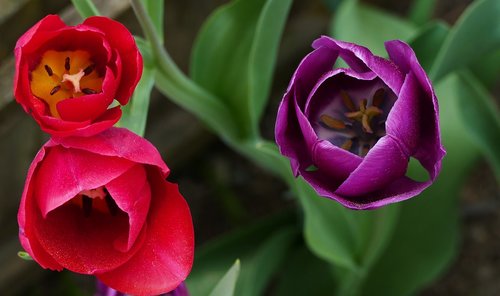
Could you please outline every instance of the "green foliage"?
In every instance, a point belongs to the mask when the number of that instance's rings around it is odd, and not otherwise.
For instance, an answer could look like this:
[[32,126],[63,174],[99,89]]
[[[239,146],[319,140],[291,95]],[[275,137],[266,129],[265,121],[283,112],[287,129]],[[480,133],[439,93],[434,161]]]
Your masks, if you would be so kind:
[[441,48],[435,63],[430,74],[431,79],[436,82],[452,71],[459,69],[472,64],[484,55],[500,47],[500,1],[494,0],[480,0],[475,2],[465,11],[452,29],[445,42]]
[[268,97],[281,33],[291,4],[291,0],[236,0],[218,9],[205,23],[198,36],[193,50],[191,64],[191,75],[194,81],[211,92],[227,105],[236,116],[238,128],[243,131],[244,135],[257,134],[258,123]]
[[240,271],[240,261],[236,260],[232,267],[228,271],[217,284],[210,294],[209,296],[233,296],[236,284]]
[[272,277],[285,261],[287,252],[298,236],[298,232],[295,227],[291,227],[295,222],[293,214],[289,212],[271,217],[235,231],[218,239],[214,240],[198,249],[195,254],[195,265],[190,275],[186,281],[192,296],[199,296],[206,295],[217,279],[221,277],[226,269],[236,258],[240,258],[242,265],[240,276],[236,288],[236,295],[261,295]]
[[410,23],[387,13],[358,2],[353,0],[351,1],[343,1],[335,15],[331,24],[330,31],[333,36],[338,39],[363,45],[367,47],[375,54],[381,56],[387,56],[384,46],[385,41],[396,39],[407,40],[416,32],[416,28]]
[[72,3],[80,15],[83,19],[93,16],[97,16],[101,14],[100,13],[91,0],[71,0]]
[[409,19],[414,23],[417,25],[423,25],[429,21],[434,11],[436,0],[414,0],[410,12]]
[[437,56],[438,50],[442,45],[449,31],[449,27],[445,23],[437,21],[430,23],[422,28],[420,32],[410,41],[411,46],[415,52],[420,63],[424,70],[429,71],[435,60]]
[[461,87],[461,91],[457,93],[457,103],[464,129],[472,139],[474,143],[489,160],[496,174],[497,180],[500,180],[500,120],[499,111],[494,102],[494,100],[480,82],[472,75],[468,72],[459,72],[459,76]]

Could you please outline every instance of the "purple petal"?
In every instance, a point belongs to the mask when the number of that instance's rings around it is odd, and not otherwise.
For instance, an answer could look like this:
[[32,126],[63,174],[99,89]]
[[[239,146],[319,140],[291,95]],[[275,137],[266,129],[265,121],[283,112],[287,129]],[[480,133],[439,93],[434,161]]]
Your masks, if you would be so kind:
[[[394,93],[398,94],[403,83],[404,79],[404,75],[397,66],[390,61],[374,55],[365,47],[355,44],[332,39],[331,37],[323,36],[313,42],[313,47],[324,46],[335,49],[340,51],[340,57],[345,60],[352,69],[358,72],[365,72],[370,70],[377,74],[391,89]],[[364,66],[359,65],[360,60]]]
[[405,175],[408,164],[409,156],[405,154],[397,140],[388,135],[380,139],[377,143],[368,153],[362,162],[334,193],[341,196],[352,197],[361,196],[382,189],[393,181]]
[[436,179],[441,167],[441,161],[446,153],[443,146],[441,144],[439,122],[439,109],[436,97],[430,81],[425,72],[419,63],[412,49],[405,43],[397,40],[386,42],[385,45],[391,59],[403,72],[412,72],[415,76],[423,93],[420,98],[420,118],[425,119],[420,122],[420,134],[419,143],[413,156],[428,170],[432,180]]

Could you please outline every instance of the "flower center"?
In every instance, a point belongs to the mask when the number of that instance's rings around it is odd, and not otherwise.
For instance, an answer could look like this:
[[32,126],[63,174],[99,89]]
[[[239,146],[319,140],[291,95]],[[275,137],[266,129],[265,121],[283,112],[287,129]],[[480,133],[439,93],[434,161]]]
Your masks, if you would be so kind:
[[88,52],[83,50],[69,51],[62,51],[48,50],[43,54],[40,62],[30,74],[31,84],[31,91],[37,97],[49,105],[50,114],[54,117],[61,118],[56,107],[59,102],[65,99],[79,97],[85,95],[98,93],[102,91],[102,85],[103,79],[95,69],[96,65],[92,61]]
[[71,203],[78,205],[82,210],[85,217],[90,217],[94,210],[101,213],[108,213],[112,215],[112,216],[116,216],[120,209],[105,187],[101,186],[101,187],[95,189],[87,190],[82,191],[71,200]]
[[320,138],[325,138],[334,144],[344,149],[364,157],[368,152],[385,133],[385,123],[388,113],[394,102],[392,96],[382,87],[376,89],[374,93],[370,95],[370,99],[366,99],[352,98],[349,93],[343,90],[339,92],[341,103],[337,104],[334,112],[320,113],[317,126],[319,132]]

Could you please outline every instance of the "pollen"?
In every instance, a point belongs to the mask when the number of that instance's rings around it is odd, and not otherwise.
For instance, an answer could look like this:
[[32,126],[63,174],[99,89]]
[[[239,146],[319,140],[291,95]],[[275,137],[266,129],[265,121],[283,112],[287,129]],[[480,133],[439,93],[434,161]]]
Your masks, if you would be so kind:
[[57,109],[57,104],[61,101],[67,99],[76,98],[85,95],[101,93],[103,78],[96,70],[96,66],[88,52],[83,50],[69,51],[62,51],[48,50],[43,54],[39,63],[30,73],[30,84],[33,95],[47,104],[49,108],[50,115],[57,118],[61,118]]

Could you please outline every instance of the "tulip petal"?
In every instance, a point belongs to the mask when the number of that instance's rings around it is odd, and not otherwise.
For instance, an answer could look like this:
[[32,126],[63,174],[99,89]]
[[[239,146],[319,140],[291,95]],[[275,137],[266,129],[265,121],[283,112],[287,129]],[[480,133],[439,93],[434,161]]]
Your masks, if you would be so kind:
[[141,76],[143,68],[143,60],[132,36],[125,26],[118,22],[105,17],[94,16],[86,19],[83,24],[84,25],[97,28],[105,33],[108,42],[119,51],[122,63],[122,75],[115,99],[116,99],[123,105],[127,104]]
[[147,216],[150,204],[151,196],[151,190],[147,181],[146,171],[142,165],[135,165],[125,173],[108,183],[107,182],[106,188],[113,199],[121,210],[128,214],[128,221],[129,225],[128,236],[125,236],[114,244],[122,252],[126,252],[130,250],[141,231]]
[[83,150],[104,156],[110,156],[125,159],[137,163],[151,165],[160,168],[164,177],[168,177],[169,171],[167,166],[163,161],[159,152],[150,142],[126,129],[112,127],[99,134],[89,138],[75,137],[53,138],[53,142],[66,147],[70,147]]
[[34,226],[36,225],[33,221],[32,217],[34,217],[38,211],[37,204],[32,197],[33,192],[32,179],[39,164],[45,156],[45,150],[43,146],[42,148],[35,157],[28,171],[17,217],[19,226],[19,237],[22,247],[28,252],[32,258],[38,262],[42,267],[60,271],[64,268],[52,258],[43,248],[36,239],[29,239],[34,237]]
[[147,223],[147,235],[141,249],[127,262],[121,266],[111,271],[96,276],[107,285],[128,294],[139,295],[156,295],[173,290],[185,279],[190,272],[193,260],[194,236],[190,213],[187,203],[180,194],[176,185],[166,182],[155,168],[147,173],[153,189],[152,195],[153,197]]
[[400,41],[396,40],[394,41],[386,42],[386,48],[389,54],[390,59],[400,68],[405,72],[412,72],[415,76],[419,83],[419,87],[424,90],[425,96],[420,97],[420,117],[426,119],[421,122],[419,144],[415,152],[414,157],[419,160],[429,173],[433,181],[441,169],[441,161],[446,153],[443,146],[441,144],[439,124],[439,109],[436,97],[430,81],[425,72],[419,63],[412,49],[406,44]]
[[[366,72],[366,68],[367,68],[377,74],[385,84],[389,86],[394,93],[399,94],[399,92],[404,80],[404,73],[392,62],[372,54],[369,49],[359,45],[347,42],[336,40],[326,36],[323,36],[313,42],[313,46],[327,46],[331,48],[339,50],[341,53],[340,55],[349,65],[354,70],[358,72]],[[362,61],[363,66],[358,62]]]
[[51,211],[59,207],[74,197],[83,190],[88,190],[97,188],[105,185],[125,172],[135,164],[128,160],[117,157],[108,157],[84,151],[63,148],[59,146],[56,146],[48,149],[43,162],[40,164],[34,185],[37,190],[36,197],[41,213],[44,217]]
[[360,164],[335,192],[336,195],[351,197],[362,196],[371,192],[382,189],[393,181],[405,175],[408,164],[409,156],[405,154],[397,140],[388,135],[381,138],[373,148],[368,153]]

